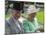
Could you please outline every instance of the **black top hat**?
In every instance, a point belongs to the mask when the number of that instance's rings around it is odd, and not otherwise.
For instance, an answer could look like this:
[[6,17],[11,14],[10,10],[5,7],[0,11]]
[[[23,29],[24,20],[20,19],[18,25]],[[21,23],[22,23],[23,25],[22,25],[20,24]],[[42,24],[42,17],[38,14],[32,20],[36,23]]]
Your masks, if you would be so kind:
[[13,9],[17,10],[21,11],[19,10],[23,10],[23,2],[20,2],[16,1],[15,3],[14,1],[13,8]]

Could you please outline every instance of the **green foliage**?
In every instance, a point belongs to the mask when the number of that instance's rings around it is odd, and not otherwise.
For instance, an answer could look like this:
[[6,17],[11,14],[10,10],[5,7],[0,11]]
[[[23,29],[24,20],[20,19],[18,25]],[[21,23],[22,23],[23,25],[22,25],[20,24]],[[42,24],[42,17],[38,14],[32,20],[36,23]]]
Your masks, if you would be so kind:
[[39,12],[38,11],[36,16],[39,23],[44,24],[44,12],[45,11],[41,10]]

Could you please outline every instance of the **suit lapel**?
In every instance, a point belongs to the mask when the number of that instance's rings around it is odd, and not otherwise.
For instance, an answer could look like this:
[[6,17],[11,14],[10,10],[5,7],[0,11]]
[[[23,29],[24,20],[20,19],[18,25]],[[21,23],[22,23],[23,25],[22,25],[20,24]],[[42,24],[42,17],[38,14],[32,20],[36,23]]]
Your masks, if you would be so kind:
[[12,27],[16,28],[16,30],[17,28],[19,32],[20,30],[21,27],[20,26],[19,28],[20,24],[16,19],[15,22],[13,18],[12,18],[8,21],[10,21]]

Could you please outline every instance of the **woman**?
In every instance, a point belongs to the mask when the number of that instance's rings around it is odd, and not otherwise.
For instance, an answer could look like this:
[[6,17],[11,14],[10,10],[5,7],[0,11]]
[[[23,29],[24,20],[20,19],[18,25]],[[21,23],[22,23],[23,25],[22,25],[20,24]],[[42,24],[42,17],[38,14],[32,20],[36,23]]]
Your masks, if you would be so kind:
[[38,28],[38,23],[36,17],[35,19],[36,13],[39,9],[37,10],[35,6],[32,5],[31,4],[27,10],[28,17],[27,18],[27,19],[23,21],[24,31],[25,33],[32,32],[36,32],[36,31]]

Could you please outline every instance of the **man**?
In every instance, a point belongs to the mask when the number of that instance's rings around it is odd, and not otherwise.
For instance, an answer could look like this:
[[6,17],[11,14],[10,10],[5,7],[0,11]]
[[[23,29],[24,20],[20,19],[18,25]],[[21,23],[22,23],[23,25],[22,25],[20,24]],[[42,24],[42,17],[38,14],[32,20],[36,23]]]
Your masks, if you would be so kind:
[[[22,22],[21,24],[18,20],[21,14],[21,11],[23,7],[21,6],[22,4],[22,2],[15,2],[13,5],[13,7],[11,15],[12,15],[10,19],[9,20],[8,22],[7,20],[8,24],[7,22],[5,27],[7,28],[6,31],[8,34],[18,34],[23,33],[23,31]],[[8,28],[9,26],[9,30]],[[7,25],[8,25],[8,26],[7,27]],[[8,30],[8,31],[7,32],[7,30]]]
[[35,9],[37,8],[33,5],[30,5],[27,10],[27,15],[28,13],[27,19],[23,21],[24,31],[26,33],[32,32],[36,32],[36,31],[38,28],[38,23],[36,17],[35,19],[36,13],[39,9]]

